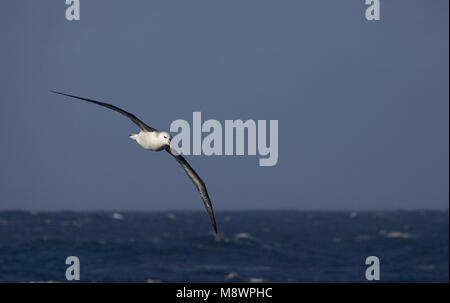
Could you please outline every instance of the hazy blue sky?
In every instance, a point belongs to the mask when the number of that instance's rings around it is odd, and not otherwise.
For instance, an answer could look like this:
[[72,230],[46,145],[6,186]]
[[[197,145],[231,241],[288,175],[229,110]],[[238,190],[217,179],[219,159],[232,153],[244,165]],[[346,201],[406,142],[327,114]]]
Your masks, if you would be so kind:
[[123,209],[138,210],[187,209],[204,210],[199,195],[178,164],[166,153],[146,152],[127,136],[138,129],[127,119],[112,111],[48,93],[53,89],[107,101],[131,111],[151,126],[167,130],[174,119],[192,120],[192,111],[201,111],[204,119],[279,119],[279,161],[275,167],[259,167],[257,156],[188,156],[190,163],[206,181],[215,209],[391,209],[448,208],[449,196],[449,87],[448,0],[411,0],[381,1],[381,22],[367,22],[364,16],[364,0],[343,1],[327,0],[292,1],[236,0],[81,1],[81,22],[68,22],[65,18],[65,1],[32,1],[2,0],[0,4],[0,168],[0,209]]

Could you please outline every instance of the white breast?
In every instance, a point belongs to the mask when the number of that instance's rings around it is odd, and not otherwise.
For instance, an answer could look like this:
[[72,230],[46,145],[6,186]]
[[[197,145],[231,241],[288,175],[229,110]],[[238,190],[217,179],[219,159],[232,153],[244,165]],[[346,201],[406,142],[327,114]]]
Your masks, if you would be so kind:
[[165,143],[160,140],[159,140],[157,132],[142,132],[142,131],[136,136],[136,140],[138,143],[140,145],[147,150],[158,151],[162,150],[165,146]]

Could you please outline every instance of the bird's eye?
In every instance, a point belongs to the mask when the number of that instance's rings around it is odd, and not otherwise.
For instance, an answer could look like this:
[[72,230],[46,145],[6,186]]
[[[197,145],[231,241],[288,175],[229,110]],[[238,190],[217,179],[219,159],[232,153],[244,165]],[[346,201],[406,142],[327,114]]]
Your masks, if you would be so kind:
[[167,138],[165,135],[164,138]]

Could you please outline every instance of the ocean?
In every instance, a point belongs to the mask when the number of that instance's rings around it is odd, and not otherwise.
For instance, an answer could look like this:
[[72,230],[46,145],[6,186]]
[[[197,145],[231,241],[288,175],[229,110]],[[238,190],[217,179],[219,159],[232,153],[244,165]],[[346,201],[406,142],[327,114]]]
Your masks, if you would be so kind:
[[449,282],[449,211],[421,211],[353,212],[287,211],[217,211],[216,216],[220,234],[215,235],[205,212],[176,211],[158,212],[129,212],[113,211],[91,212],[42,212],[0,211],[0,282],[66,282],[66,257],[77,256],[80,264],[80,282],[367,282],[365,273],[368,267],[365,263],[367,257],[376,256],[379,260],[380,282]]

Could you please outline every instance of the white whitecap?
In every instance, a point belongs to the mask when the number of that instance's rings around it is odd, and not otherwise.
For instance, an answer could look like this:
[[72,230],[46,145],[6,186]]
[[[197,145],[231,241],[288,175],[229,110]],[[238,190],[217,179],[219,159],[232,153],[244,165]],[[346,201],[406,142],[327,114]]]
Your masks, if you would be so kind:
[[396,231],[391,231],[386,234],[386,237],[391,238],[401,238],[405,239],[412,238],[415,236],[409,233],[407,233]]
[[379,234],[385,236],[386,238],[397,239],[408,239],[416,237],[413,234],[409,233],[402,232],[398,231],[392,231],[386,232],[385,230],[381,230],[380,229]]
[[121,214],[116,212],[112,214],[112,218],[118,220],[123,220],[124,218],[125,217]]
[[225,280],[232,280],[240,277],[239,276],[236,272],[230,272],[225,278]]
[[254,240],[254,237],[248,233],[246,232],[241,232],[243,233],[239,233],[235,235],[235,239],[238,240],[245,239]]

